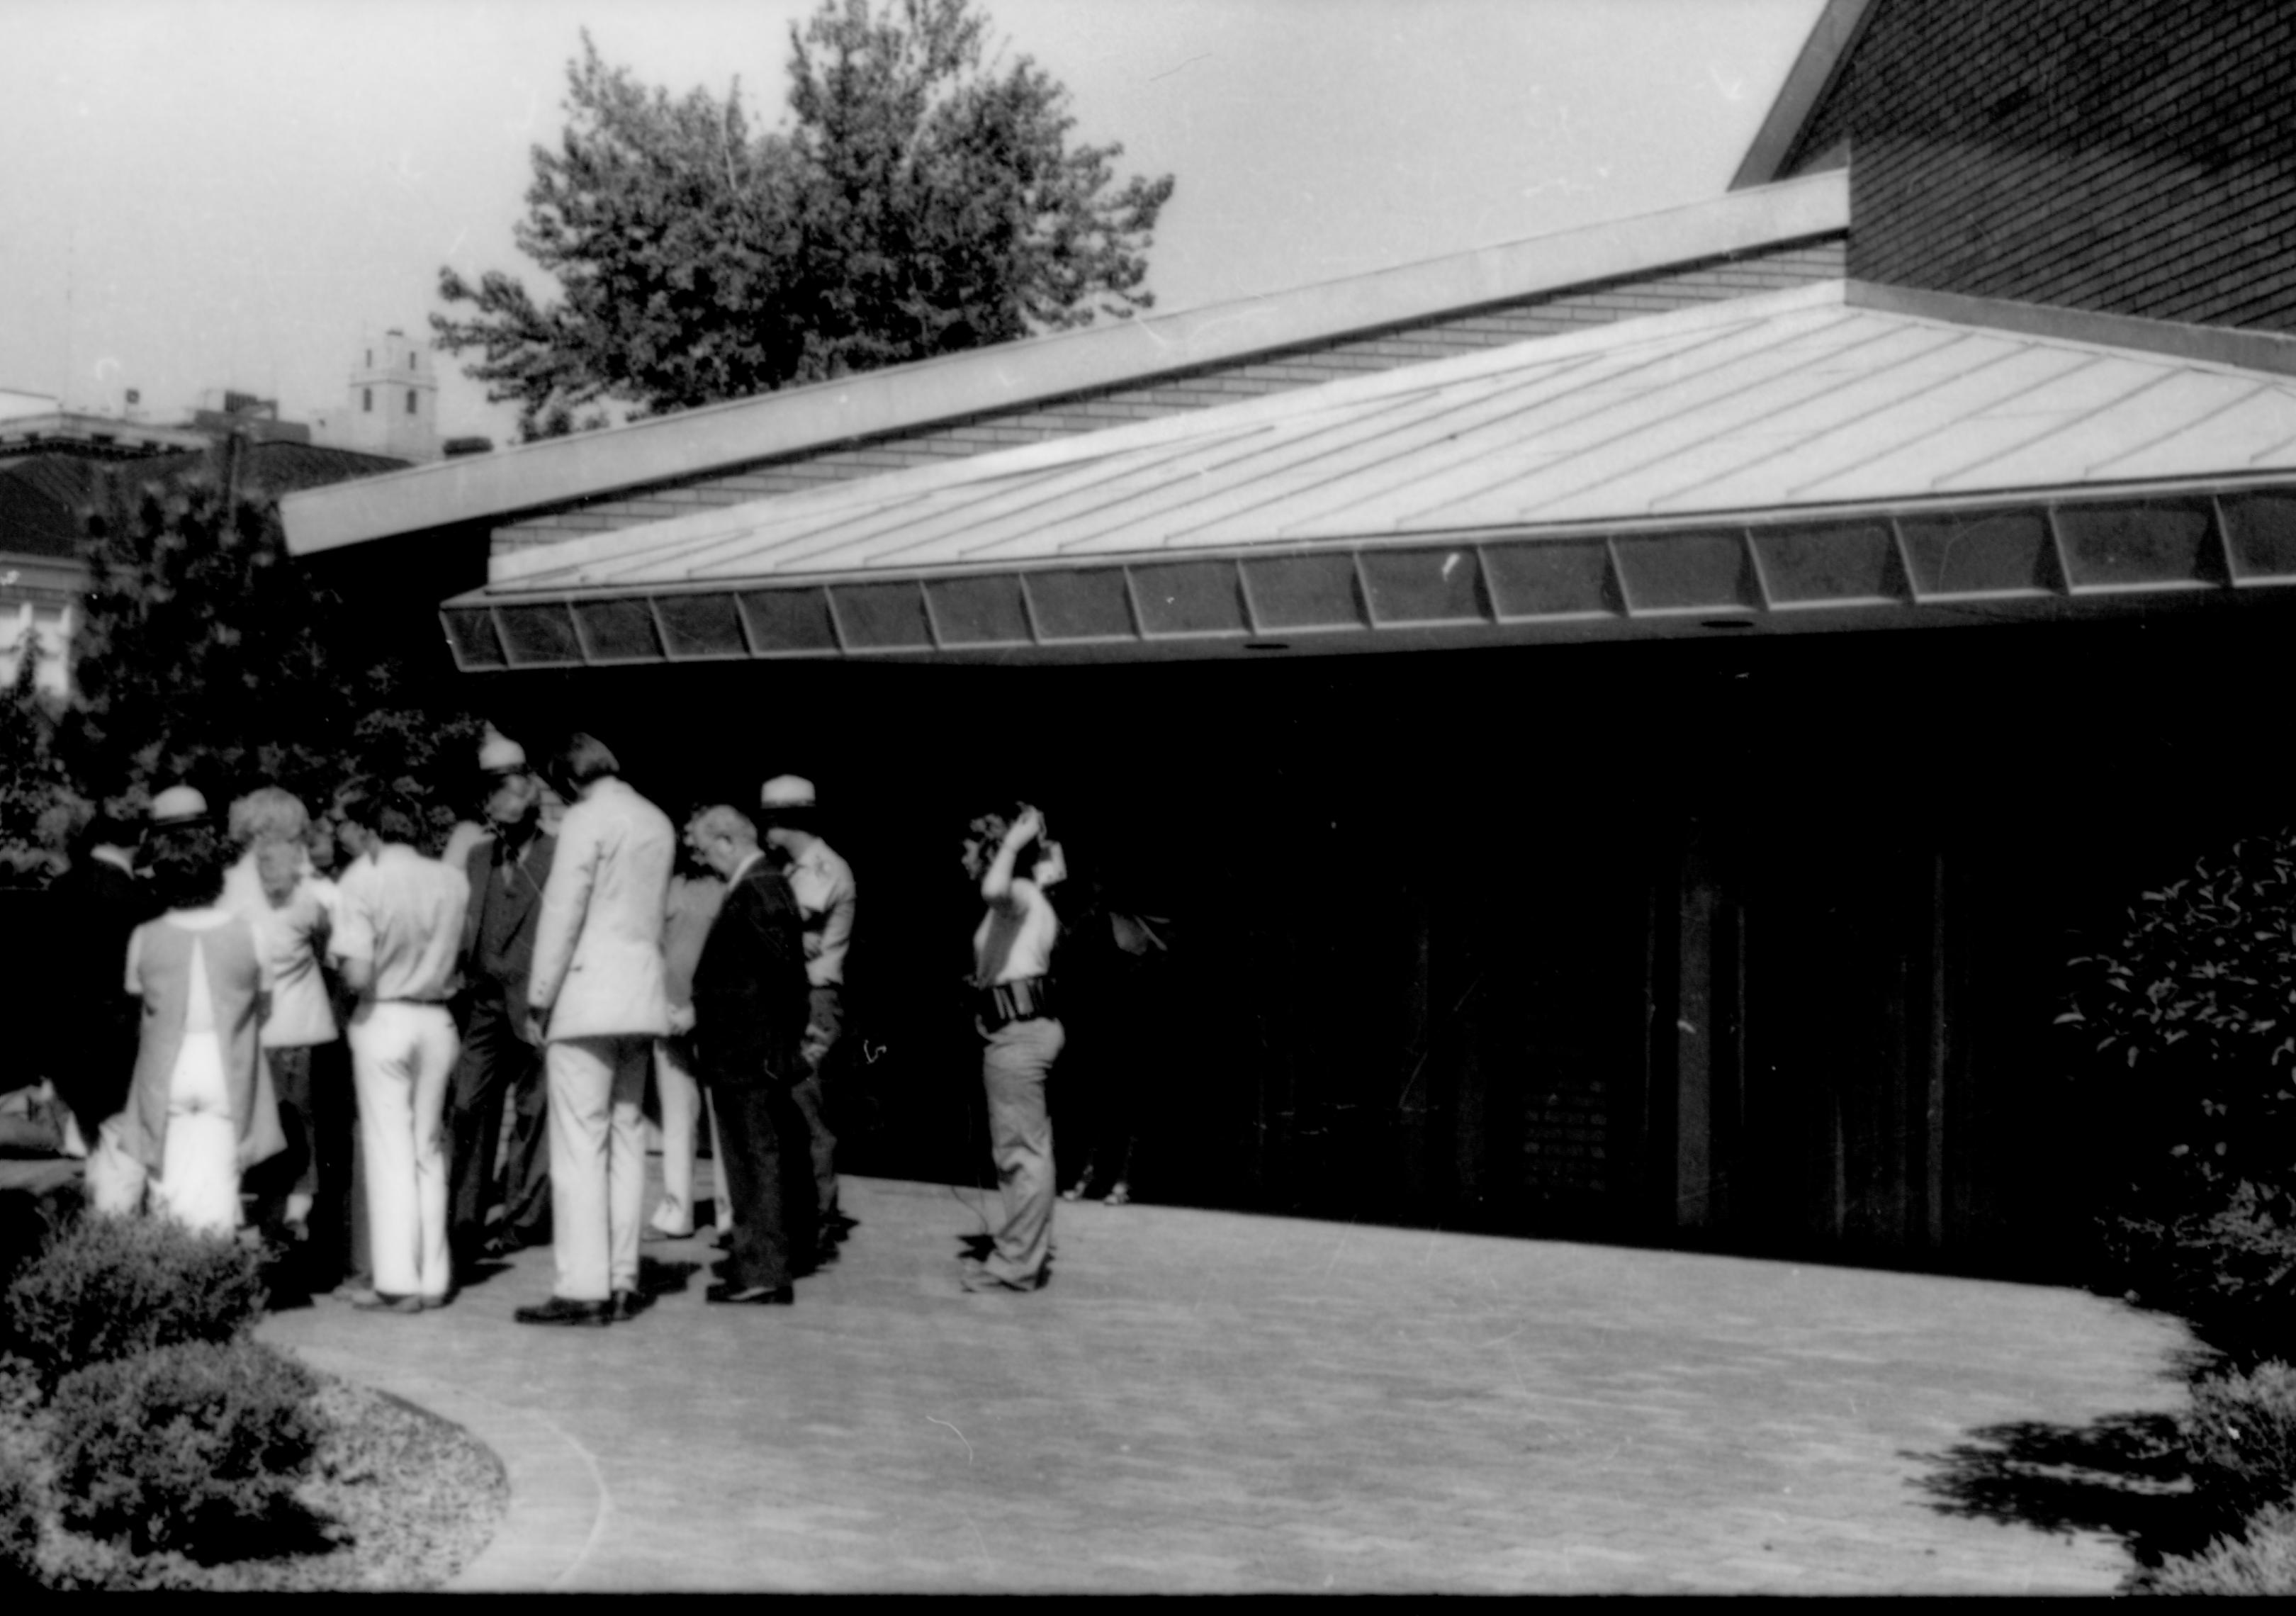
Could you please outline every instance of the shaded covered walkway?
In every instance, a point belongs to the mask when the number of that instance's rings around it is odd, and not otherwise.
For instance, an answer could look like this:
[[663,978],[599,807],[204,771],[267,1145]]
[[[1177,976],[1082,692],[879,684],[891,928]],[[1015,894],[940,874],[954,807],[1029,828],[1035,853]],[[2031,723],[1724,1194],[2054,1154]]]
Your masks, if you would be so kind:
[[849,1177],[844,1201],[862,1220],[840,1264],[802,1284],[793,1309],[708,1307],[706,1245],[647,1246],[659,1305],[638,1322],[602,1331],[518,1327],[510,1309],[547,1292],[548,1253],[529,1252],[444,1311],[414,1317],[362,1315],[331,1300],[267,1321],[265,1337],[466,1423],[504,1455],[514,1488],[506,1529],[458,1585],[475,1588],[846,1590],[2109,1592],[2133,1566],[2119,1536],[2144,1507],[2145,1481],[2056,1469],[2049,1511],[2021,1507],[2012,1464],[1972,1481],[1969,1449],[1989,1429],[2078,1433],[2141,1433],[2177,1401],[2177,1325],[2070,1289],[1143,1206],[1062,1206],[1055,1281],[1035,1297],[967,1297],[955,1287],[954,1256],[979,1225],[970,1188]]

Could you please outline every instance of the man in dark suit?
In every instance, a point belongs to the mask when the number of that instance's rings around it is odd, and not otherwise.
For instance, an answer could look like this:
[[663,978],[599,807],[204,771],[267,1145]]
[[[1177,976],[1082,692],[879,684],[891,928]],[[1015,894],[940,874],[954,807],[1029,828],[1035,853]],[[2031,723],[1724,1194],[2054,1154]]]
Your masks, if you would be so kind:
[[[464,1274],[478,1259],[549,1240],[546,1100],[541,1050],[526,1038],[527,990],[541,899],[555,851],[554,839],[540,826],[541,787],[517,743],[496,735],[481,747],[480,767],[487,779],[486,817],[492,833],[471,847],[462,865],[472,889],[461,944],[463,1043],[449,1103],[449,1228],[455,1268]],[[516,1107],[505,1176],[505,1218],[490,1239],[485,1221],[492,1197],[496,1149],[506,1101]]]
[[709,1089],[718,1128],[718,1165],[733,1207],[734,1227],[722,1284],[709,1287],[710,1302],[784,1305],[793,1300],[792,1277],[811,1268],[816,1218],[808,1132],[790,1090],[805,1071],[801,1051],[810,1013],[801,916],[787,881],[764,859],[753,822],[732,807],[719,806],[696,817],[690,835],[701,859],[727,881],[727,892],[705,942],[693,978],[693,1038],[701,1082]]
[[94,1149],[102,1123],[123,1109],[136,1055],[139,1001],[125,991],[126,963],[129,934],[156,911],[144,883],[134,874],[134,851],[139,834],[132,821],[101,811],[84,832],[73,853],[71,866],[55,885],[63,985],[82,1008],[74,1036],[60,1038],[50,1063],[57,1094],[70,1110],[85,1145]]

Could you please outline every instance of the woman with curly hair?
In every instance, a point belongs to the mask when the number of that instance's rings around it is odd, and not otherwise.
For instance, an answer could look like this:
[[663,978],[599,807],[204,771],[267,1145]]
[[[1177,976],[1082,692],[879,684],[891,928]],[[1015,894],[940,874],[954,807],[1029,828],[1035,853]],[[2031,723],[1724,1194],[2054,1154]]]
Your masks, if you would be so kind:
[[266,785],[234,801],[228,816],[232,838],[244,851],[224,877],[223,905],[250,923],[270,986],[269,1008],[259,1034],[275,1088],[287,1148],[256,1177],[262,1222],[283,1225],[290,1237],[301,1238],[321,1186],[313,1077],[315,1050],[337,1040],[339,1032],[321,966],[330,924],[329,906],[306,849],[311,819],[301,800],[278,787]]

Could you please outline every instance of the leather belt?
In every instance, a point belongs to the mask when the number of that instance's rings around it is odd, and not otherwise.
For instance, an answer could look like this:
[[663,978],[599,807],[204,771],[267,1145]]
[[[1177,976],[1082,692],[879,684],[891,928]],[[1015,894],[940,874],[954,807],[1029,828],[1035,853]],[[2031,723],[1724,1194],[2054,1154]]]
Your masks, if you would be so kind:
[[1045,1018],[1052,1015],[1052,979],[1041,975],[986,988],[981,1016],[994,1029],[1024,1020]]

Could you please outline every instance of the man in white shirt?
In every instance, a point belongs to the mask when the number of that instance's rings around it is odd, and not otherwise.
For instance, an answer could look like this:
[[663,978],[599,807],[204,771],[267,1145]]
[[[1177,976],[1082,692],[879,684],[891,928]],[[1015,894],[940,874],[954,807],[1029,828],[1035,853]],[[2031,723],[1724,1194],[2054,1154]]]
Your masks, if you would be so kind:
[[828,1125],[826,1093],[844,1026],[843,968],[852,933],[857,889],[851,868],[819,834],[816,791],[810,780],[783,775],[766,782],[762,788],[760,824],[765,843],[777,854],[802,917],[807,977],[809,984],[809,1015],[803,1051],[804,1071],[789,1094],[809,1129],[809,1154],[816,1192],[818,1230],[815,1260],[831,1261],[851,1223],[839,1210],[833,1134]]
[[338,801],[342,848],[352,861],[338,884],[339,923],[329,944],[347,985],[359,997],[348,1029],[367,1207],[373,1293],[356,1306],[409,1314],[446,1305],[453,1282],[447,1237],[447,1164],[443,1122],[448,1082],[460,1049],[448,1004],[457,988],[456,962],[470,888],[463,874],[415,850],[421,823],[411,806],[388,792],[354,791]]
[[979,880],[987,911],[974,934],[977,1026],[986,1040],[983,1062],[993,1151],[1005,1217],[985,1260],[965,1259],[961,1283],[968,1292],[1032,1292],[1049,1281],[1054,1191],[1052,1129],[1046,1101],[1046,1082],[1066,1039],[1054,1013],[1051,965],[1060,924],[1046,890],[1066,875],[1059,848],[1046,838],[1043,816],[1023,804],[1014,813],[987,815],[972,821],[964,854],[966,871]]

